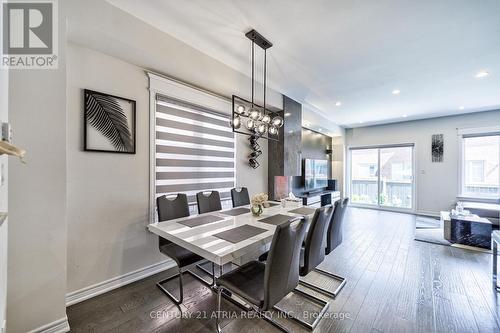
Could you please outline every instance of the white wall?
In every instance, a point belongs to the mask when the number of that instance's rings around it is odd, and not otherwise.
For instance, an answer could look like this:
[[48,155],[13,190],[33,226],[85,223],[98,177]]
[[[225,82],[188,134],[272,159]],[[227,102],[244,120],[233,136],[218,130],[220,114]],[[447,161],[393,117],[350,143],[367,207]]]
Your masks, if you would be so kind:
[[[67,292],[73,292],[104,281],[156,263],[166,259],[157,250],[157,238],[146,230],[149,208],[149,102],[148,79],[143,69],[103,53],[70,43],[67,52],[68,143],[67,147],[68,169],[68,271]],[[96,90],[136,100],[137,116],[137,153],[133,155],[87,152],[82,151],[82,116],[83,96],[81,91],[86,88]],[[249,167],[246,158],[249,149],[247,138],[237,135],[237,184],[248,186],[251,193],[267,191],[267,142],[261,142],[265,152],[261,157],[262,166],[256,170]]]
[[11,70],[9,80],[9,119],[12,125],[15,143],[27,150],[26,166],[11,160],[9,171],[9,220],[7,318],[7,332],[26,332],[55,321],[66,319],[65,302],[66,278],[66,116],[65,13],[65,1],[59,1],[59,68],[55,70]]
[[[384,125],[350,129],[346,130],[346,146],[351,147],[401,143],[415,143],[416,175],[416,212],[423,214],[439,214],[439,211],[449,209],[457,200],[457,196],[459,192],[458,175],[459,158],[457,129],[489,126],[500,123],[500,110],[472,114],[406,122]],[[444,134],[444,163],[431,163],[431,134]]]
[[[8,223],[7,219],[3,223],[0,219],[0,333],[5,326],[7,294],[7,245]],[[0,155],[0,214],[7,212],[8,205],[7,201],[8,197],[8,157],[5,155]],[[8,122],[8,70],[0,69],[0,127],[2,122]],[[0,26],[0,42],[3,42],[3,26]],[[0,6],[0,17],[2,17],[3,6]]]

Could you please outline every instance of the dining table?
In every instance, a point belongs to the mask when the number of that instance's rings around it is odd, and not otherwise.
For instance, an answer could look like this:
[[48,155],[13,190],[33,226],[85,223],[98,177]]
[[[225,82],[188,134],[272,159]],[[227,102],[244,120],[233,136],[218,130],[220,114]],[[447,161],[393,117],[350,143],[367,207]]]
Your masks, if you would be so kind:
[[316,209],[294,202],[288,202],[284,205],[278,202],[268,202],[269,207],[263,209],[261,216],[253,216],[249,205],[228,209],[216,211],[150,224],[148,228],[151,232],[176,244],[192,252],[217,265],[222,266],[244,256],[255,252],[270,244],[277,226],[293,217],[307,216],[312,217]]

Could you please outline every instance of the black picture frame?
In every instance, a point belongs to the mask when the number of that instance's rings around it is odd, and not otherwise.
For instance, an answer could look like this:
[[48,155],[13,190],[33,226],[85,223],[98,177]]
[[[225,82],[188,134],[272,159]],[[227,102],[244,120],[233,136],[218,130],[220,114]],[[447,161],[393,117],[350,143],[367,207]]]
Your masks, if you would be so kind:
[[[83,89],[84,98],[83,111],[83,150],[90,152],[120,153],[125,154],[136,154],[136,101],[131,99],[92,90],[88,89]],[[111,139],[104,134],[99,131],[99,126],[104,126],[100,122],[103,117],[95,117],[96,108],[96,104],[107,106],[109,111],[113,112],[114,120],[119,122],[117,131],[120,135]],[[93,145],[89,142],[92,135],[102,135],[101,141],[108,140],[108,145],[112,148],[105,148]],[[129,106],[129,110],[125,111],[120,107],[124,104]],[[129,134],[125,133],[125,125],[130,132]],[[105,109],[97,107],[101,112]],[[89,126],[95,130],[89,131]],[[125,114],[128,112],[130,115]]]

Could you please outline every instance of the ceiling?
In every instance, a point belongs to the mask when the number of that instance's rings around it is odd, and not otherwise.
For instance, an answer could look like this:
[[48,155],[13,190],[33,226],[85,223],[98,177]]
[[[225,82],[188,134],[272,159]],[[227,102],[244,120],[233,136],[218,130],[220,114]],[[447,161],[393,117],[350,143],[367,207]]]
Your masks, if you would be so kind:
[[[250,41],[243,35],[253,27],[275,44],[268,52],[268,79],[270,87],[317,110],[333,122],[346,127],[355,127],[496,109],[500,107],[500,0],[386,0],[370,1],[348,0],[311,0],[305,1],[269,0],[192,0],[188,1],[168,0],[107,0],[113,4],[214,58],[241,72],[250,75]],[[483,79],[474,77],[481,70],[491,74]],[[262,53],[256,53],[258,61],[262,60]],[[400,90],[399,96],[391,93],[396,89]]]

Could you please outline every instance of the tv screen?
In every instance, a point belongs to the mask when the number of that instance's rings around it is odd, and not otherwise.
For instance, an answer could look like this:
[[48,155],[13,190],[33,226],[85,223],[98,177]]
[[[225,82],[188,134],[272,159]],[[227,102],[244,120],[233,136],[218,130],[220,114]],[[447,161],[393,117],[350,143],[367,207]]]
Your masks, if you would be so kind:
[[305,159],[304,168],[305,184],[305,188],[310,190],[315,189],[319,189],[327,186],[328,180],[328,161],[326,160],[309,159]]

